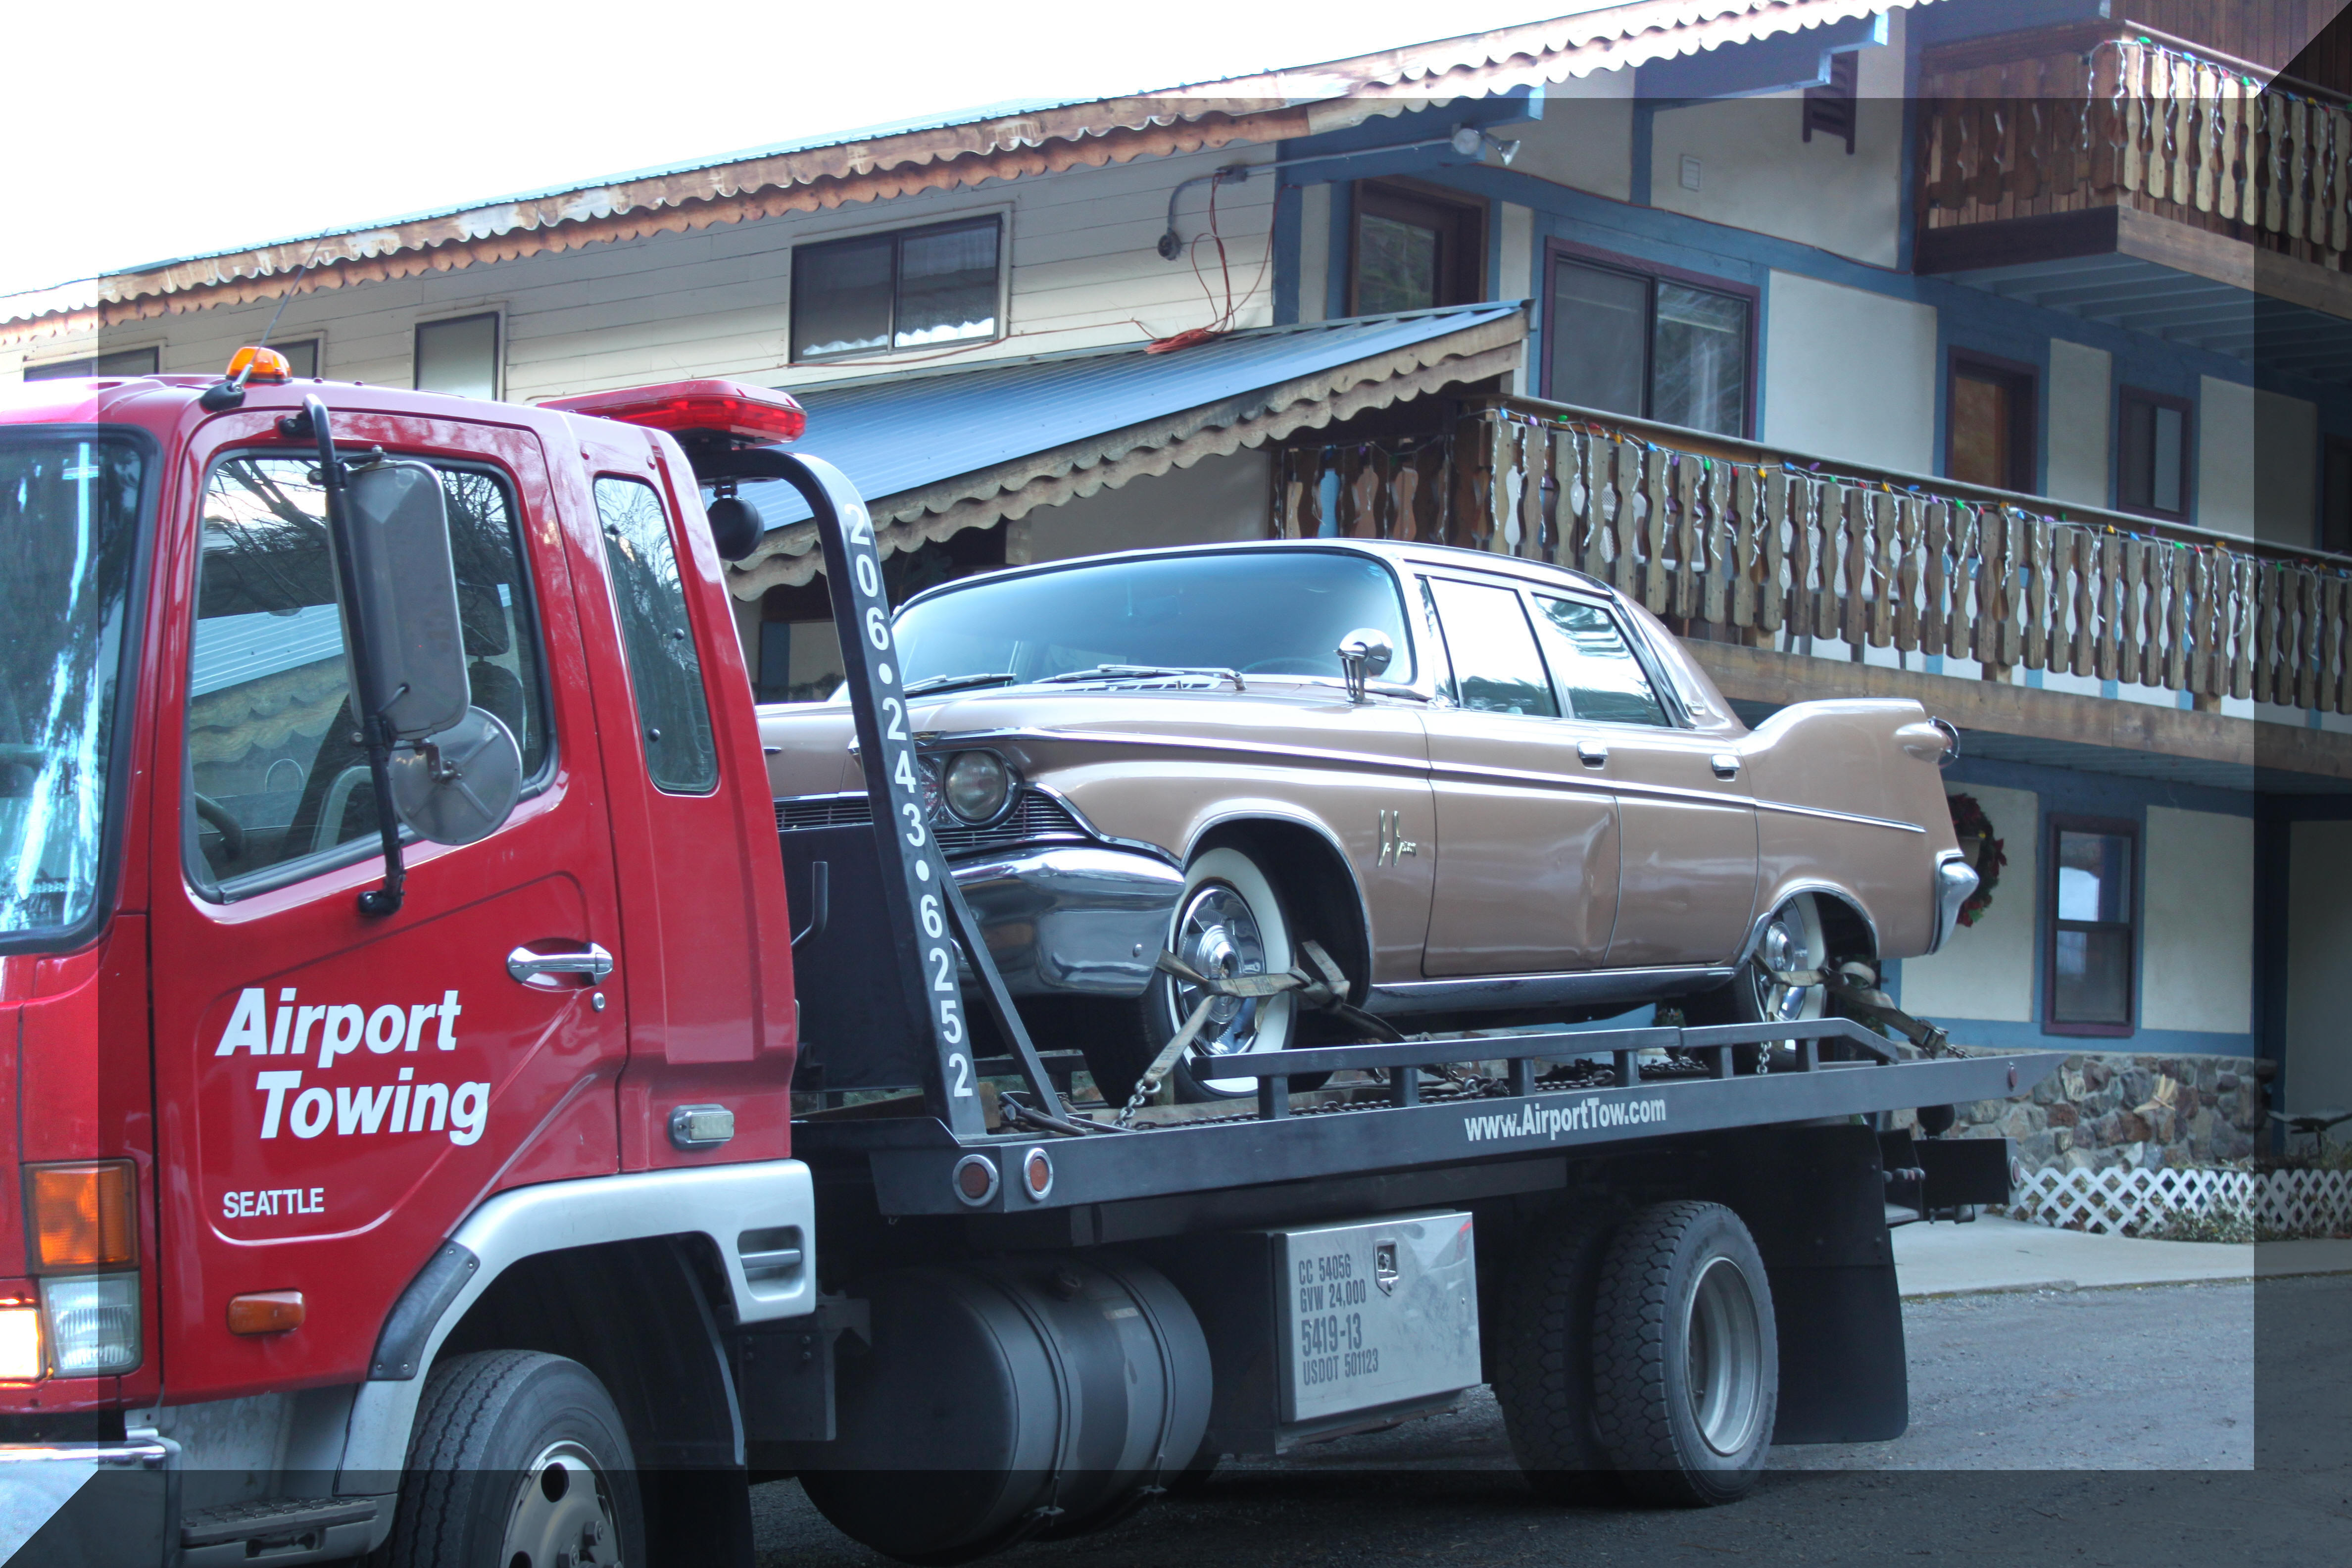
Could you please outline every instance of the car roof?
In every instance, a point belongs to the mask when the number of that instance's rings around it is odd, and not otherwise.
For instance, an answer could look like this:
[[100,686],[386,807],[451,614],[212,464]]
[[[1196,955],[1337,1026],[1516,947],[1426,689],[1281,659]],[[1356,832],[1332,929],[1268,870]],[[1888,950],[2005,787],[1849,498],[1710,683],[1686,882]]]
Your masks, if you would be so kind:
[[1553,564],[1461,547],[1411,542],[1331,538],[1311,539],[1238,541],[1106,552],[984,573],[935,585],[908,599],[903,608],[945,595],[983,584],[1115,563],[1252,552],[1349,553],[1382,560],[1400,572],[1417,567],[1477,571],[1513,576],[1535,584],[1573,588],[1614,598],[1610,585],[1586,574]]

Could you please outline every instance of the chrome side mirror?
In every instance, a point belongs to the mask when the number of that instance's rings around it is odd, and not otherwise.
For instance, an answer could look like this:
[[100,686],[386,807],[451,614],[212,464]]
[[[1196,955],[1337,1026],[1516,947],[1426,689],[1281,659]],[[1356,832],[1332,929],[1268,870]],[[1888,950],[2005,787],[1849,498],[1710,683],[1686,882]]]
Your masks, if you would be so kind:
[[1335,650],[1341,664],[1349,702],[1362,704],[1367,699],[1367,682],[1386,671],[1393,661],[1394,647],[1388,636],[1377,628],[1364,627],[1349,632]]

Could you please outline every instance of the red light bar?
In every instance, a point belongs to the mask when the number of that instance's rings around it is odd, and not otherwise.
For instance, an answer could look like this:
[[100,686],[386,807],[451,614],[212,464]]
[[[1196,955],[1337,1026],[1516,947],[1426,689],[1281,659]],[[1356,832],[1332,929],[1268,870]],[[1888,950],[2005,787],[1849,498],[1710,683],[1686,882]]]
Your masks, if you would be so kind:
[[807,415],[793,397],[781,392],[714,379],[677,382],[546,400],[541,406],[669,431],[678,436],[719,436],[753,443],[788,442],[798,438],[804,431]]

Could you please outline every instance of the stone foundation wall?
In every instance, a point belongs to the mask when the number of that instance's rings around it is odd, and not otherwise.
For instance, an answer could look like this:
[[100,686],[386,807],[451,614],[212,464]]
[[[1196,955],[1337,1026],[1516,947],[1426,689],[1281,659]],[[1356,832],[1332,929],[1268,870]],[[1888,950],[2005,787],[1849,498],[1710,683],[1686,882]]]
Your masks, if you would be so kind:
[[2015,1141],[2019,1161],[2028,1170],[2211,1166],[2245,1158],[2255,1152],[2255,1131],[2262,1124],[2270,1065],[2248,1058],[2074,1054],[2026,1099],[1970,1102],[1955,1107],[1958,1120],[1947,1136],[2008,1137]]

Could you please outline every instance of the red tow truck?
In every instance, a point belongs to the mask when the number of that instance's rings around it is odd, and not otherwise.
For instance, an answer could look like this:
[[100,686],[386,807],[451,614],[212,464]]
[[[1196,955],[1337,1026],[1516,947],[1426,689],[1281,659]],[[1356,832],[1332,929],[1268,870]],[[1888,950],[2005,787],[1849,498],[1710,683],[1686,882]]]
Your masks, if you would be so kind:
[[[1874,1113],[2030,1089],[2053,1056],[1908,1059],[1851,1021],[1333,1045],[1248,1058],[1256,1104],[1135,1125],[1067,1100],[1077,1042],[1030,1039],[925,824],[871,520],[839,472],[787,448],[803,420],[788,396],[726,383],[680,383],[526,407],[289,378],[275,354],[246,350],[228,376],[35,383],[0,401],[0,1556],[40,1563],[599,1564],[749,1563],[751,1482],[790,1473],[848,1534],[908,1562],[941,1562],[1101,1524],[1225,1453],[1270,1452],[1447,1407],[1482,1381],[1496,1386],[1522,1468],[1548,1496],[1603,1478],[1639,1498],[1722,1502],[1749,1487],[1771,1443],[1895,1436],[1907,1417],[1886,1205],[2000,1201],[2006,1145],[1917,1143],[1871,1129]],[[797,854],[803,994],[855,987],[872,1033],[827,1047],[896,1096],[795,1115],[795,926],[755,712],[720,567],[758,536],[738,485],[786,482],[819,524],[873,811]],[[1664,1321],[1628,1291],[1638,1270],[1669,1282]],[[1296,1098],[1291,1082],[1338,1073],[1360,1087]],[[1448,1066],[1506,1058],[1489,1079]]]

